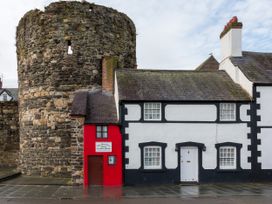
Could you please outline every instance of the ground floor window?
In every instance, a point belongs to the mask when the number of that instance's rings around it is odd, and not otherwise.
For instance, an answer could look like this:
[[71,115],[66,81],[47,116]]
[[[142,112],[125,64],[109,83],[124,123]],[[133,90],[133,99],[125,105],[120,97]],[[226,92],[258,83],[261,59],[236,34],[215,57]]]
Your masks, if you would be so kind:
[[236,159],[237,161],[236,154],[236,148],[234,147],[230,147],[226,146],[224,147],[220,147],[219,150],[219,165],[220,169],[236,169]]
[[217,148],[217,169],[224,170],[236,170],[240,169],[240,151],[242,147],[242,144],[230,142],[227,142],[223,143],[219,143],[214,146]]
[[157,146],[147,146],[145,147],[144,148],[144,169],[161,169],[161,164],[162,158],[161,151],[161,147]]
[[141,170],[161,170],[165,169],[165,149],[167,145],[166,143],[156,142],[147,142],[145,143],[140,143],[139,146],[141,149]]

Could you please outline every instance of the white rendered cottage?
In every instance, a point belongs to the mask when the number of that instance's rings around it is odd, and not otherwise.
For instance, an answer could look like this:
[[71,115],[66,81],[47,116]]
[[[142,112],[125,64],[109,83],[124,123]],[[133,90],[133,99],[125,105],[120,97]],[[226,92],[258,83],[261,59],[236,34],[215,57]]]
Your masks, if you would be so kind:
[[196,182],[228,182],[249,181],[272,180],[272,161],[269,157],[272,153],[271,145],[272,141],[272,108],[270,104],[272,99],[272,54],[266,53],[242,52],[241,47],[241,36],[242,24],[234,17],[225,28],[221,35],[222,59],[220,66],[212,56],[194,71],[139,70],[116,70],[116,76],[115,93],[119,109],[123,140],[124,184]]
[[[122,144],[123,183],[127,185],[140,184],[193,182],[235,182],[272,180],[272,146],[272,53],[243,52],[241,48],[241,35],[242,25],[235,16],[228,24],[220,35],[222,52],[222,59],[219,64],[212,56],[200,65],[196,70],[187,71],[116,69],[114,73],[114,67],[106,67],[110,77],[108,86],[113,88],[118,120],[118,124],[121,128]],[[91,103],[95,103],[95,97]]]

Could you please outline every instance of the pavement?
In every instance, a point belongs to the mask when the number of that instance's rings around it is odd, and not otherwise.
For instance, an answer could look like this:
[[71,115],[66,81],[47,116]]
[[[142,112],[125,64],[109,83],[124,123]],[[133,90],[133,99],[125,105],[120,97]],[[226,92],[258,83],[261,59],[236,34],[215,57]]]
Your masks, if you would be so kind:
[[71,186],[69,179],[32,177],[24,176],[20,176],[13,179],[0,181],[0,204],[58,204],[76,204],[80,203],[84,204],[90,203],[94,204],[107,203],[116,204],[114,203],[149,204],[155,203],[158,204],[172,203],[171,204],[179,203],[198,204],[211,204],[215,203],[224,204],[230,203],[237,204],[251,204],[260,203],[265,204],[267,203],[272,204],[272,183],[241,183],[229,184],[225,183],[221,184],[179,185],[164,185],[142,186],[107,187],[96,186],[87,188],[80,186]]
[[13,185],[58,185],[60,186],[71,185],[71,179],[69,178],[64,178],[48,177],[30,176],[22,176],[22,175],[11,179],[7,179],[2,181],[0,181],[0,184]]
[[98,199],[90,201],[91,200],[52,200],[30,199],[0,199],[0,204],[140,204],[168,204],[166,203],[173,204],[261,204],[271,204],[271,197],[255,196],[235,196],[233,197],[211,197],[205,198],[207,197],[193,198],[182,198],[184,199],[178,198],[137,198],[131,199],[125,198],[113,200],[109,199]]
[[174,204],[178,203],[187,204],[252,204],[258,203],[267,204],[272,204],[272,183],[258,183],[212,184],[190,185],[167,185],[145,186],[106,187],[95,187],[85,188],[81,186],[70,186],[70,179],[60,178],[47,178],[28,176],[19,176],[20,173],[14,168],[0,168],[0,204],[74,204],[83,203],[102,204],[109,203],[113,204],[117,203],[120,204],[124,203],[131,204],[153,204],[151,203],[162,204],[169,203]]
[[20,199],[43,200],[89,200],[89,201],[110,199],[114,200],[137,199],[168,198],[184,199],[209,198],[216,198],[247,197],[260,197],[269,198],[272,204],[272,183],[254,183],[232,184],[212,184],[190,185],[164,185],[156,186],[112,187],[98,187],[84,188],[81,186],[71,186],[49,185],[23,185],[1,184],[0,182],[0,200]]

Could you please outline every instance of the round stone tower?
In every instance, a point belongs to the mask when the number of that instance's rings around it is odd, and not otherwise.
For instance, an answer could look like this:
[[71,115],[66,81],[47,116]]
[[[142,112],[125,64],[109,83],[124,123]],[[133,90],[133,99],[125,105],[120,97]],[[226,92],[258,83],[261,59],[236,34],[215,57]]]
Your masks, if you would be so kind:
[[[74,144],[82,142],[72,137],[75,127],[70,116],[70,107],[75,91],[81,89],[90,89],[101,85],[101,61],[103,56],[113,55],[119,58],[118,64],[120,68],[136,68],[136,62],[135,50],[136,44],[136,36],[134,23],[126,15],[113,9],[85,2],[61,1],[46,6],[45,11],[35,10],[29,11],[20,21],[16,32],[19,87],[19,108],[20,130],[20,167],[23,174],[30,175],[71,177],[73,173],[72,163],[75,156],[71,153],[75,150]],[[81,147],[77,147],[78,155],[81,154]],[[82,161],[75,165],[82,165]]]

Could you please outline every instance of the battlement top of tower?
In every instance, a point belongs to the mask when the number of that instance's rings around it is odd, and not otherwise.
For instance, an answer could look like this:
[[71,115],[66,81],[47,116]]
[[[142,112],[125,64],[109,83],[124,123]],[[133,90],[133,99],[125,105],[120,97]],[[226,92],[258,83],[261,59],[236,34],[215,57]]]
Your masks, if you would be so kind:
[[120,16],[130,22],[130,24],[134,27],[135,27],[133,21],[124,13],[120,12],[115,9],[101,5],[100,5],[86,1],[58,1],[56,2],[50,3],[49,5],[45,6],[44,10],[35,9],[33,10],[28,11],[21,19],[21,21],[25,18],[30,16],[34,16],[38,14],[46,13],[47,14],[68,15],[72,15],[76,13],[81,13],[81,15],[88,15],[91,13],[95,15],[99,15],[103,16],[108,15],[112,17],[114,17],[114,15],[116,15]]

